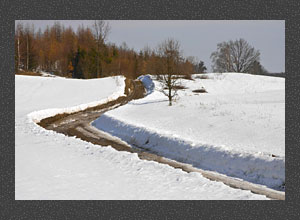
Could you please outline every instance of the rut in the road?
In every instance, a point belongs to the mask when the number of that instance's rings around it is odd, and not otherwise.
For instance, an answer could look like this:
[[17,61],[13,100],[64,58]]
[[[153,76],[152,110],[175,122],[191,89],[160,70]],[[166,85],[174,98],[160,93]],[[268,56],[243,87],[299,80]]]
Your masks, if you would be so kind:
[[123,105],[134,99],[144,98],[145,93],[145,89],[141,81],[126,79],[125,82],[125,90],[124,92],[126,96],[122,96],[115,100],[93,107],[91,107],[79,112],[58,114],[52,117],[46,118],[37,123],[42,127],[49,130],[53,130],[57,132],[62,133],[68,136],[74,136],[88,142],[102,146],[110,146],[119,151],[125,151],[137,154],[140,159],[159,162],[160,163],[169,165],[175,168],[179,168],[186,172],[198,172],[208,179],[215,181],[219,181],[231,187],[241,189],[250,190],[254,193],[265,195],[270,198],[284,200],[285,198],[285,194],[274,190],[262,187],[258,187],[257,185],[246,182],[212,172],[206,171],[193,167],[190,165],[182,163],[162,157],[153,152],[147,151],[137,147],[132,147],[126,143],[115,139],[109,138],[97,129],[93,128],[90,124],[105,112]]

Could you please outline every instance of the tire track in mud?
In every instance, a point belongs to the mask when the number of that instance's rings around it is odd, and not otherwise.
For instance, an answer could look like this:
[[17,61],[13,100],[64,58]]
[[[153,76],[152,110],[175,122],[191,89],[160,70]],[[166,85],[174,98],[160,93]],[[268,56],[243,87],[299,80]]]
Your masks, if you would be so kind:
[[145,89],[141,81],[125,79],[125,96],[121,96],[115,100],[93,107],[88,108],[84,110],[72,113],[68,113],[58,114],[54,116],[43,119],[37,124],[48,130],[52,130],[70,136],[74,136],[88,142],[102,146],[110,146],[119,151],[125,151],[133,153],[137,153],[138,157],[143,160],[155,161],[164,164],[181,169],[186,172],[196,172],[201,173],[204,177],[213,181],[217,181],[222,182],[230,187],[245,190],[249,190],[254,193],[264,195],[272,199],[281,200],[285,200],[285,192],[278,191],[262,186],[214,172],[208,171],[193,167],[192,165],[186,164],[163,157],[154,152],[140,148],[137,146],[133,147],[117,138],[113,138],[90,125],[90,124],[105,112],[126,104],[130,101],[136,99],[143,98],[145,94]]

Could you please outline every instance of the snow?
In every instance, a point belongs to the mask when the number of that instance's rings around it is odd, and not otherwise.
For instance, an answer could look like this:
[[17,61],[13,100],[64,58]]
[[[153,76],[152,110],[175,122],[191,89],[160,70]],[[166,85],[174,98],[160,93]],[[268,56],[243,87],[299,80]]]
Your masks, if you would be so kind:
[[237,199],[266,199],[266,197],[254,194],[249,191],[240,190],[231,188],[219,182],[210,181],[197,173],[187,173],[169,166],[149,161],[140,160],[135,153],[119,152],[110,147],[100,147],[73,137],[68,137],[39,127],[35,122],[57,113],[69,112],[91,106],[116,97],[122,93],[124,86],[123,77],[88,80],[80,80],[52,77],[15,76],[15,200],[25,200],[64,199],[68,200],[103,199]]
[[[54,98],[59,98],[57,108],[49,108],[45,107],[49,104],[51,105],[53,104],[48,102],[40,104],[48,104],[39,109],[41,110],[34,111],[28,114],[28,118],[33,121],[37,123],[44,118],[53,116],[60,113],[70,113],[78,111],[83,110],[89,107],[93,107],[118,98],[118,97],[123,95],[125,86],[124,79],[123,77],[116,77],[114,78],[106,78],[101,81],[101,85],[99,87],[99,81],[93,79],[88,81],[86,80],[82,80],[72,79],[72,85],[64,90],[65,85],[70,83],[68,79],[60,78],[55,79],[57,80],[47,80],[45,84],[42,80],[38,80],[43,84],[40,86],[46,86],[45,89],[46,90],[52,91],[45,94],[41,94],[45,99],[50,100]],[[62,91],[54,91],[57,93],[53,93],[52,88],[61,87]],[[80,104],[83,102],[85,102],[81,100],[85,100],[89,103]],[[34,84],[37,82],[33,80],[34,81],[28,82]],[[68,98],[68,102],[64,101]],[[71,107],[66,103],[70,103]],[[90,92],[94,90],[96,92]],[[42,76],[41,78],[45,80]],[[37,85],[38,87],[41,85]]]
[[[128,104],[117,109],[107,112],[93,123],[95,127],[116,136],[129,143],[153,150],[167,157],[191,164],[201,168],[216,171],[228,175],[276,188],[285,182],[285,78],[233,73],[225,73],[223,74],[203,74],[208,79],[201,79],[194,77],[195,81],[187,80],[182,80],[183,85],[189,89],[178,91],[179,99],[174,102],[172,107],[168,106],[167,97],[158,91],[161,85],[155,80],[156,90],[143,99],[132,101]],[[207,93],[196,94],[191,91],[205,87]],[[272,158],[272,154],[277,156]]]
[[150,75],[143,75],[139,77],[138,76],[138,80],[140,80],[143,84],[146,90],[148,96],[150,94],[154,91],[155,86],[152,80]]
[[53,74],[48,73],[43,71],[40,71],[40,74],[44,77],[59,77]]

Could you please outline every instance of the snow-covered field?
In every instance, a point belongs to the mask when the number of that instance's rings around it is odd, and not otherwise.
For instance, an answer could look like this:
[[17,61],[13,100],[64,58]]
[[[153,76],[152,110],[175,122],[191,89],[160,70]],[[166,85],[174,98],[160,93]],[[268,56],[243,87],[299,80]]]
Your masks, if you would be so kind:
[[[114,98],[122,94],[124,86],[122,79],[107,78],[103,79],[85,80],[66,79],[57,77],[45,77],[15,76],[15,196],[16,200],[25,199],[66,199],[70,200],[77,199],[266,199],[266,197],[254,194],[250,192],[231,188],[219,182],[210,181],[197,173],[186,173],[180,170],[154,162],[140,160],[136,154],[116,151],[110,147],[101,147],[73,138],[67,137],[61,134],[46,130],[38,126],[33,122],[60,112],[69,112],[107,101],[107,97]],[[142,103],[147,100],[141,100]]]
[[[167,98],[158,91],[160,84],[154,80],[156,89],[145,98],[140,100],[135,100],[126,105],[106,113],[93,123],[95,127],[114,135],[132,144],[153,150],[167,157],[195,165],[197,167],[215,171],[261,184],[276,188],[285,182],[285,79],[282,78],[233,73],[226,73],[222,74],[204,74],[208,79],[199,79],[194,76],[195,80],[182,80],[183,85],[188,89],[178,91],[179,99],[169,108]],[[204,87],[208,93],[195,93],[191,91]],[[147,85],[152,85],[148,80]],[[146,82],[147,77],[143,80]]]

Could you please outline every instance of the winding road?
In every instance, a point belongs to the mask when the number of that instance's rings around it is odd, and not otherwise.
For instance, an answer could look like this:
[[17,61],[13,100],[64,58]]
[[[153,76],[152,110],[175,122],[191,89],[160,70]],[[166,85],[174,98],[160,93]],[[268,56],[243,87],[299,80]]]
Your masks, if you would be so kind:
[[229,177],[225,175],[210,171],[206,171],[192,166],[192,165],[181,163],[161,156],[154,152],[140,148],[136,146],[133,147],[120,139],[110,136],[91,126],[91,123],[107,111],[108,111],[123,105],[134,99],[144,98],[145,90],[143,85],[140,81],[127,79],[125,81],[125,96],[122,96],[117,99],[95,107],[88,108],[84,110],[73,113],[69,113],[59,114],[42,120],[37,124],[46,129],[55,131],[59,133],[62,133],[68,136],[75,136],[85,141],[91,142],[91,143],[103,146],[110,146],[119,151],[125,151],[137,154],[140,159],[154,161],[172,166],[172,167],[181,169],[186,172],[199,172],[205,177],[213,181],[219,181],[231,187],[245,190],[249,190],[255,193],[267,196],[269,198],[279,200],[285,200],[285,193],[280,191],[273,190],[266,187],[248,182],[235,178]]

